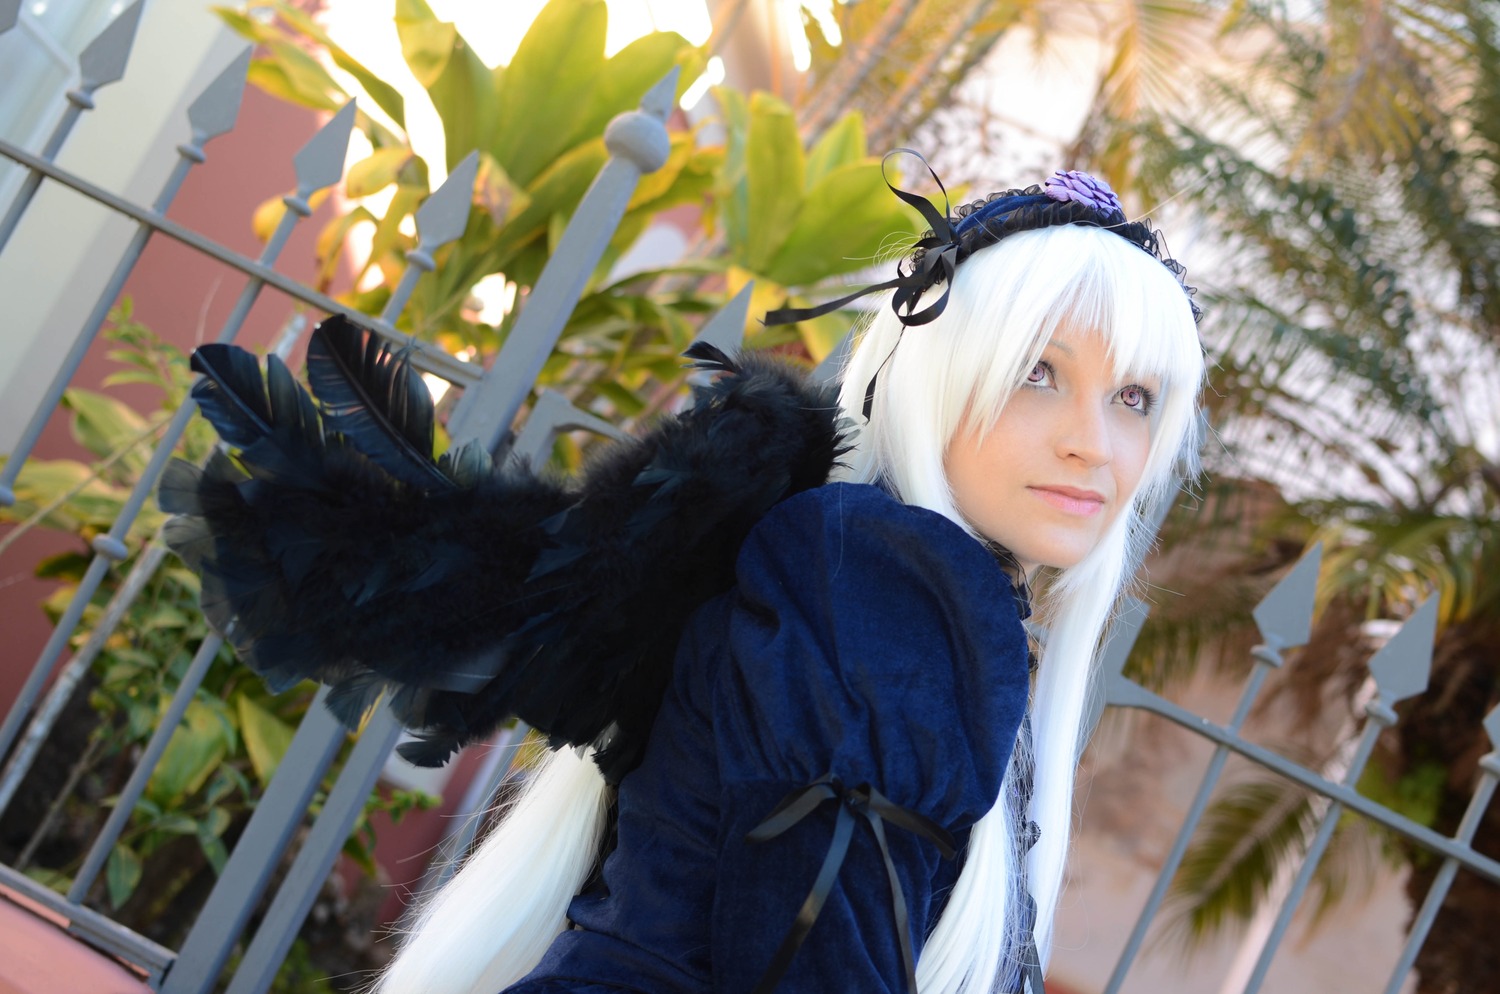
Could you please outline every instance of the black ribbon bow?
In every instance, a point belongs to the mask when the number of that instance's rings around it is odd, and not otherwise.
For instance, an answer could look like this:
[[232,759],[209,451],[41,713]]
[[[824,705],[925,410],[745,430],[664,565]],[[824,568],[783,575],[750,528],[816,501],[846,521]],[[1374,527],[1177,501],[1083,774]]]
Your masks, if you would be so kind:
[[[766,312],[763,323],[768,326],[794,323],[830,313],[863,296],[893,288],[892,307],[905,327],[918,326],[931,322],[942,314],[947,304],[960,246],[953,229],[947,192],[939,177],[921,154],[909,148],[897,148],[886,154],[882,160],[882,177],[893,195],[916,210],[930,226],[930,232],[912,245],[912,270],[906,271],[897,263],[897,276],[885,282],[864,287],[841,298],[808,308],[782,308]],[[893,186],[886,173],[886,165],[891,158],[902,153],[913,155],[923,163],[944,197],[944,210],[940,212],[925,198]],[[944,284],[942,295],[921,311],[915,309],[923,294],[940,281]]]
[[944,859],[953,859],[956,851],[951,834],[930,819],[890,801],[868,783],[846,790],[838,779],[829,774],[783,798],[769,816],[746,835],[747,842],[765,842],[782,834],[830,799],[840,804],[833,836],[816,880],[753,994],[769,994],[775,989],[826,903],[846,855],[858,816],[869,822],[885,863],[909,994],[917,994],[914,957],[904,893],[886,842],[883,822],[889,822],[934,842]]

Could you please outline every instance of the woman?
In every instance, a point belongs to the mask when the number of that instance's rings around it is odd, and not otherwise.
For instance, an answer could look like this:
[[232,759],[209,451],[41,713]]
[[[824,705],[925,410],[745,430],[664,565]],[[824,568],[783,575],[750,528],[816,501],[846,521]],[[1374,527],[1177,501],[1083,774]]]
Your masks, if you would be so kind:
[[[1068,844],[1072,789],[1090,668],[1119,596],[1151,540],[1147,517],[1195,465],[1196,399],[1203,370],[1191,297],[1147,225],[1128,222],[1107,186],[1071,172],[1038,187],[996,195],[947,218],[926,207],[934,228],[893,282],[893,305],[872,320],[845,374],[838,406],[858,429],[834,484],[786,492],[739,543],[732,588],[695,608],[686,624],[642,760],[617,786],[613,838],[602,843],[612,795],[590,758],[559,749],[451,883],[428,901],[378,989],[383,994],[548,994],[621,991],[1039,991]],[[1021,621],[1032,613],[1049,634],[1036,659]]]
[[[570,899],[592,863],[593,839],[562,840],[558,826],[599,822],[600,781],[585,759],[563,750],[447,889],[427,906],[380,991],[494,991],[542,966],[513,991],[753,990],[776,965],[782,991],[904,990],[901,944],[874,824],[858,817],[846,859],[813,926],[790,958],[778,954],[838,826],[832,801],[773,840],[745,840],[789,792],[829,775],[847,789],[867,782],[896,805],[937,823],[960,845],[962,870],[941,859],[940,844],[915,831],[886,827],[921,992],[1019,990],[1030,932],[1045,964],[1069,838],[1072,787],[1090,666],[1117,599],[1152,537],[1146,516],[1194,464],[1201,357],[1193,308],[1174,268],[1107,227],[1125,220],[1094,186],[1095,206],[1053,197],[1055,216],[1022,218],[1039,194],[1003,195],[969,209],[951,242],[978,231],[958,260],[945,310],[931,322],[908,328],[896,310],[882,310],[867,330],[844,377],[840,406],[861,427],[839,484],[783,501],[752,533],[741,553],[738,588],[695,616],[643,765],[619,786],[619,842],[602,882],[572,904],[573,929],[554,942]],[[1013,749],[1028,698],[1025,637],[993,547],[1006,548],[1039,591],[1032,608],[1050,633],[1029,692],[1033,753]],[[1040,830],[1028,854],[1026,822]]]

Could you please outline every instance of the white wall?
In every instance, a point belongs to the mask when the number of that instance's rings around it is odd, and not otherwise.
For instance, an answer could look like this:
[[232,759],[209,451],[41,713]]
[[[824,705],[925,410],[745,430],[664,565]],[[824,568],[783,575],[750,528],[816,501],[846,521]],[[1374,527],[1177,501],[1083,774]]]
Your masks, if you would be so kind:
[[[0,428],[0,453],[9,453],[58,369],[135,230],[135,224],[74,192],[45,181],[0,259]],[[97,92],[96,109],[83,115],[59,157],[59,165],[104,188],[144,205],[151,204],[178,157],[174,146],[190,137],[185,108],[244,46],[200,0],[148,0],[124,79]]]

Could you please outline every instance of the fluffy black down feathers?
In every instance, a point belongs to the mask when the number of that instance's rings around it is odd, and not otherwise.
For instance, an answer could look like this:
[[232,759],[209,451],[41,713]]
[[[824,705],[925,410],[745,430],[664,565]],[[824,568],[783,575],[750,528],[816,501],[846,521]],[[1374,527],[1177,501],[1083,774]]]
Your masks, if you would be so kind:
[[686,355],[723,376],[695,390],[692,409],[661,421],[641,439],[613,445],[576,481],[553,481],[514,465],[491,467],[488,453],[473,445],[432,460],[433,409],[423,384],[404,359],[341,316],[314,331],[307,364],[317,406],[276,357],[268,358],[264,379],[253,356],[233,346],[211,345],[194,353],[193,368],[204,375],[192,394],[235,454],[216,453],[203,469],[175,460],[158,490],[170,544],[203,578],[204,613],[247,663],[279,690],[307,677],[330,685],[329,707],[351,727],[383,693],[400,721],[421,738],[400,748],[413,763],[437,765],[514,714],[560,743],[599,746],[598,765],[612,783],[638,764],[666,686],[682,628],[693,609],[731,586],[737,550],[753,524],[781,499],[823,483],[844,448],[833,391],[812,386],[792,366],[752,354],[735,359],[701,342]]

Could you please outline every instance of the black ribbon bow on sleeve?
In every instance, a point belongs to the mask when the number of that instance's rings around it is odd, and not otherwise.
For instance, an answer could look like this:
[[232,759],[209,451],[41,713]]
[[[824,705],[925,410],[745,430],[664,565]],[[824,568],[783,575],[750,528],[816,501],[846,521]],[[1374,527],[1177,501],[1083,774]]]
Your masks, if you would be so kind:
[[838,779],[829,774],[785,797],[765,820],[747,834],[747,842],[760,843],[779,836],[829,800],[840,804],[833,836],[815,882],[753,994],[769,994],[775,989],[826,903],[850,845],[857,818],[862,817],[870,824],[885,864],[909,994],[917,994],[915,968],[905,896],[887,844],[883,823],[888,822],[934,842],[945,860],[955,857],[955,842],[947,831],[927,817],[895,804],[867,783],[847,790]]

